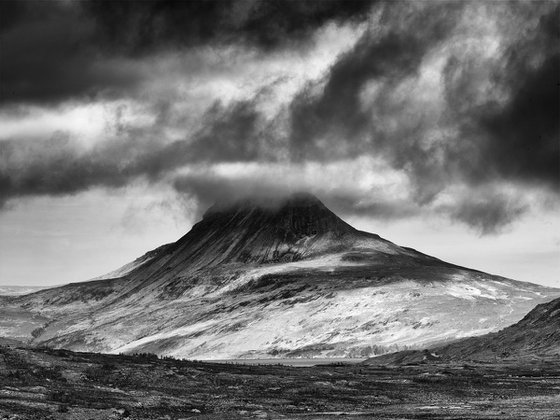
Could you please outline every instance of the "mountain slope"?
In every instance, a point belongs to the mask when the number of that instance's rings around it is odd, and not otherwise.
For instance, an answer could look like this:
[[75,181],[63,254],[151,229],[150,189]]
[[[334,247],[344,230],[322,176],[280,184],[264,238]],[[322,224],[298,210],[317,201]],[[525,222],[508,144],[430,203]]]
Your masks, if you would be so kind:
[[560,296],[560,290],[515,281],[449,264],[411,249],[398,246],[374,234],[358,231],[337,217],[312,195],[298,194],[280,203],[247,201],[210,209],[191,231],[174,243],[158,248],[117,273],[121,277],[73,284],[20,297],[0,298],[0,335],[27,340],[32,344],[56,346],[77,350],[113,352],[150,352],[190,358],[370,356],[404,348],[419,348],[467,336],[496,331],[519,320],[535,305]]
[[436,347],[428,351],[413,351],[390,354],[369,360],[368,363],[377,364],[394,364],[415,363],[427,360],[433,360],[442,362],[471,360],[484,361],[494,361],[498,359],[511,359],[560,357],[560,299],[556,299],[550,302],[538,305],[524,317],[521,321],[498,332],[464,339],[445,346]]

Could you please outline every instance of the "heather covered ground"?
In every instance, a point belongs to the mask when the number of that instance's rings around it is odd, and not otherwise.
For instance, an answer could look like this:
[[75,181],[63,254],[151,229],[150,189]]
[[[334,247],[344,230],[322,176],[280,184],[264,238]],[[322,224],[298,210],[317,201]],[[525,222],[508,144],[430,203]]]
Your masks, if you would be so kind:
[[556,419],[560,410],[560,364],[558,359],[485,363],[420,363],[403,366],[376,366],[361,364],[340,364],[311,367],[292,367],[280,365],[245,365],[159,359],[153,355],[112,355],[40,349],[17,349],[2,347],[0,351],[0,419],[174,419],[188,418],[209,419],[261,418],[306,419],[342,418],[421,419]]

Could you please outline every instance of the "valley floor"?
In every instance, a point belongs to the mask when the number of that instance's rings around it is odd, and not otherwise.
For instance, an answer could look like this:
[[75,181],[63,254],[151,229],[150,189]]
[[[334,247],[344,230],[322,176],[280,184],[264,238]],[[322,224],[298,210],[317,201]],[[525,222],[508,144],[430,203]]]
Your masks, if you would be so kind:
[[275,365],[243,365],[157,359],[154,355],[128,356],[70,352],[61,350],[16,349],[0,346],[0,419],[201,419],[271,418],[296,419],[362,418],[403,419],[557,419],[560,412],[560,361],[502,362],[491,364],[421,364],[398,367],[385,367],[357,364],[339,364],[310,367],[294,367]]

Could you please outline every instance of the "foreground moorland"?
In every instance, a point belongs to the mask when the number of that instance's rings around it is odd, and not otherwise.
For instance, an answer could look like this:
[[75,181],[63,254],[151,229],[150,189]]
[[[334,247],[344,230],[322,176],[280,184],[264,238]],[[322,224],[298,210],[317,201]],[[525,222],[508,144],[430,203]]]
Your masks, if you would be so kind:
[[419,363],[405,366],[341,365],[328,365],[313,367],[292,367],[276,365],[241,365],[159,359],[153,355],[114,355],[72,352],[64,350],[0,348],[0,419],[175,419],[188,418],[211,419],[260,418],[310,419],[350,417],[355,418],[444,419],[554,419],[560,412],[560,361],[538,359],[521,362],[423,364]]

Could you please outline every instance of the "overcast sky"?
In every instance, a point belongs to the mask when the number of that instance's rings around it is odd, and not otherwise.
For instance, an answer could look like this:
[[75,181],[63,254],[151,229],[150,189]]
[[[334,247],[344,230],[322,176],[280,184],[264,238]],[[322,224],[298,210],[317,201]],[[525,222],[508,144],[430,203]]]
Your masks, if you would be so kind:
[[85,280],[112,270],[157,246],[180,238],[215,200],[255,194],[280,194],[307,189],[356,227],[454,263],[517,279],[560,287],[560,59],[560,2],[360,1],[82,1],[0,1],[0,285],[51,285]]

